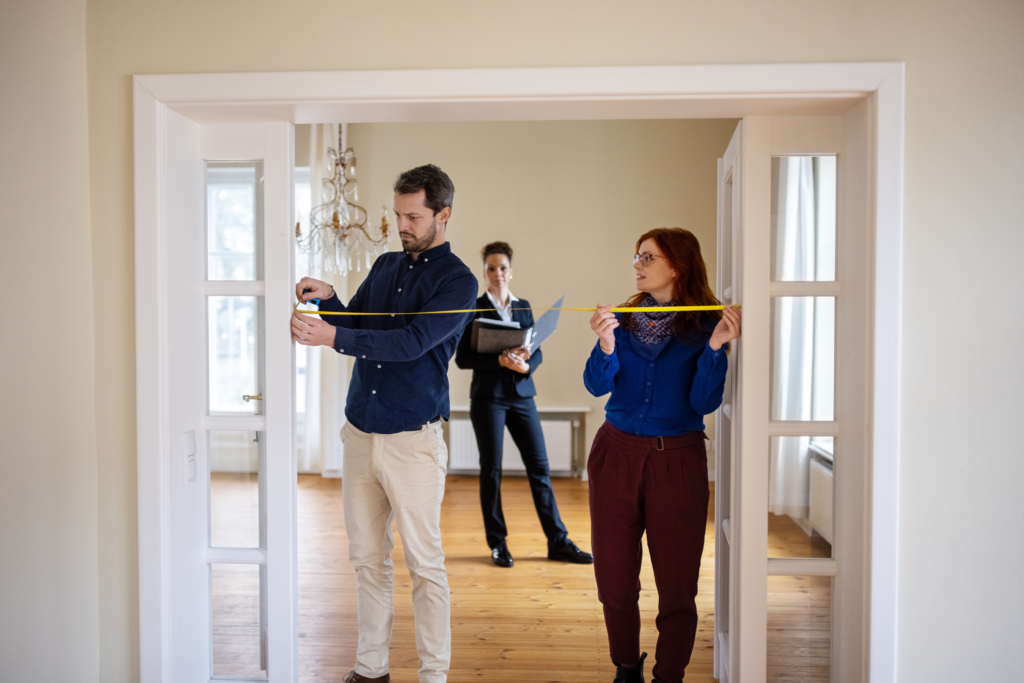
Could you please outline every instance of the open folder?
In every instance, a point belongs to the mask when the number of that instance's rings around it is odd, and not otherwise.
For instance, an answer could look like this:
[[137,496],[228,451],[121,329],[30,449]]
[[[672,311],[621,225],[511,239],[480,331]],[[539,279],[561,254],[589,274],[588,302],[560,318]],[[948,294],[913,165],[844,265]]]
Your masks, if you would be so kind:
[[[523,346],[533,350],[556,331],[560,310],[549,310],[536,320],[532,327],[521,329],[519,323],[484,318],[474,320],[471,333],[471,350],[480,353],[500,353],[507,349]],[[557,309],[561,307],[564,296],[556,301],[552,308]]]

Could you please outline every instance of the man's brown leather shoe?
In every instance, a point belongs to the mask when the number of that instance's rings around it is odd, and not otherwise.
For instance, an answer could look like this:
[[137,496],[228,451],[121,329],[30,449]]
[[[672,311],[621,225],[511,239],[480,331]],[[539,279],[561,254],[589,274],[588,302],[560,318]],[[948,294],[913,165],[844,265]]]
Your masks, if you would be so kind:
[[390,675],[386,674],[383,676],[374,678],[370,678],[357,674],[354,670],[345,675],[341,683],[390,683]]

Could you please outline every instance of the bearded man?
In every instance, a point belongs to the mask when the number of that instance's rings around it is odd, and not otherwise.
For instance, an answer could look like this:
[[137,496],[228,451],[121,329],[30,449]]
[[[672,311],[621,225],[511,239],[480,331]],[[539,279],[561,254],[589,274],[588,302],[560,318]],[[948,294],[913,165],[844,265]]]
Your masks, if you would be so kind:
[[398,525],[412,582],[420,683],[446,682],[451,657],[450,596],[440,534],[440,514],[448,457],[440,419],[449,419],[450,407],[447,368],[471,314],[408,315],[412,313],[473,309],[479,284],[469,268],[453,254],[445,236],[455,191],[451,179],[438,167],[428,164],[402,173],[394,185],[394,210],[403,251],[382,254],[346,307],[329,284],[305,277],[295,287],[300,302],[318,299],[321,312],[371,312],[391,315],[359,316],[332,315],[316,318],[296,312],[292,320],[292,339],[305,346],[330,345],[339,353],[356,358],[348,395],[343,439],[343,505],[350,557],[357,574],[358,644],[354,669],[343,680],[347,683],[388,683],[389,649],[393,621],[392,520]]

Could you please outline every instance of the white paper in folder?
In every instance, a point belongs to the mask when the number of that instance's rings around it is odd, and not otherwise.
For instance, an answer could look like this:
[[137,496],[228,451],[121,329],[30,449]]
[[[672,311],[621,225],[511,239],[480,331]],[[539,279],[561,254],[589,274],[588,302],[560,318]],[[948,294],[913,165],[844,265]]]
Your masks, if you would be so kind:
[[[532,351],[556,331],[560,310],[547,310],[530,328],[520,329],[519,322],[488,319],[478,319],[473,321],[471,344],[472,350],[481,353],[500,353],[505,350],[525,345]],[[554,309],[560,308],[565,296],[558,299],[552,307]]]
[[533,328],[521,329],[520,323],[489,319],[478,319],[473,321],[471,344],[471,350],[480,353],[500,353],[507,349],[527,345]]

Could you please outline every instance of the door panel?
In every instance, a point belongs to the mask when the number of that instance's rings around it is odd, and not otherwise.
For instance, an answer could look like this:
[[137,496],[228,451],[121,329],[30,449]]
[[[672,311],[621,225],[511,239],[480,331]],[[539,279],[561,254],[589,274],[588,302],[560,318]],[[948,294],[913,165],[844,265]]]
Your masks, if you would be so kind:
[[[739,352],[734,342],[727,373],[722,404],[715,414],[716,435],[715,452],[715,575],[714,676],[723,683],[731,682],[730,631],[732,612],[732,576],[731,528],[733,480],[733,461],[735,457],[734,431],[740,408],[736,403],[736,377]],[[733,275],[734,235],[733,225],[735,181],[741,132],[738,127],[723,158],[718,161],[718,204],[716,297],[725,304],[734,304],[736,299]]]
[[[768,479],[771,538],[769,550],[770,600],[771,643],[776,659],[769,658],[769,680],[782,680],[786,673],[781,654],[798,646],[808,679],[860,683],[865,675],[866,631],[866,510],[870,509],[867,482],[870,425],[867,419],[870,323],[870,211],[871,120],[868,103],[862,102],[840,117],[773,117],[772,246],[771,294],[773,298],[771,444]],[[791,626],[787,633],[779,620],[783,613]],[[789,612],[779,612],[782,600],[790,605]]]
[[297,474],[297,463],[295,454],[295,351],[290,332],[290,320],[295,299],[294,228],[294,127],[289,123],[264,124],[265,218],[264,241],[266,290],[265,385],[264,409],[267,421],[267,570],[268,594],[267,607],[270,644],[269,676],[275,681],[298,681]]
[[767,493],[769,432],[770,360],[770,305],[769,286],[770,266],[771,148],[771,118],[749,117],[743,120],[739,194],[739,234],[733,238],[738,245],[735,261],[738,274],[738,295],[743,306],[743,336],[738,345],[737,403],[742,405],[742,418],[737,426],[737,453],[735,473],[734,522],[738,532],[735,536],[735,606],[743,606],[733,621],[735,680],[750,683],[760,683],[766,679],[767,619]]
[[749,116],[739,124],[719,167],[719,197],[717,295],[724,303],[743,306],[743,337],[732,344],[724,400],[716,415],[716,585],[715,674],[720,680],[753,683],[766,680],[767,559],[766,486],[768,443],[768,369],[770,236],[769,225],[771,166],[771,120]]
[[[201,126],[169,110],[166,115],[167,251],[167,326],[170,433],[172,442],[170,469],[167,599],[170,624],[170,681],[191,683],[229,676],[297,681],[296,468],[294,454],[294,353],[289,331],[293,285],[293,129],[289,123]],[[233,498],[227,484],[237,479],[239,496]],[[211,502],[210,482],[218,480],[218,493]]]

